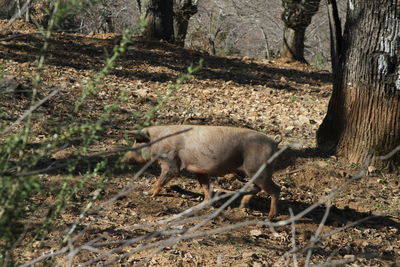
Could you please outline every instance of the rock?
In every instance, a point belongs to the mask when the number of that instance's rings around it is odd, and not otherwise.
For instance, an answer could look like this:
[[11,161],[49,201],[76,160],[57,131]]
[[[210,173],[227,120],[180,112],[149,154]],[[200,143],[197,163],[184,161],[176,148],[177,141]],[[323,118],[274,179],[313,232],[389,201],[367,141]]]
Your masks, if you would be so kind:
[[339,240],[341,237],[340,231],[339,233],[336,233],[331,236],[331,239],[334,240]]
[[148,96],[148,94],[149,94],[147,89],[138,89],[137,91],[136,89],[136,94],[141,97],[143,97],[143,98]]
[[248,258],[252,258],[257,256],[256,255],[254,252],[250,251],[251,252],[245,252],[242,254],[242,258],[246,258],[244,259]]
[[262,231],[257,229],[252,229],[254,230],[250,230],[250,235],[252,236],[257,237],[262,235]]
[[293,126],[289,126],[285,128],[285,131],[288,132],[292,131],[295,127]]
[[259,262],[254,262],[252,266],[255,267],[264,267],[265,265]]
[[378,169],[374,166],[370,165],[369,167],[368,165],[368,175],[372,175],[376,174],[377,170]]
[[307,124],[310,123],[310,119],[307,117],[303,115],[301,115],[298,117],[298,121],[303,125],[303,124]]
[[344,259],[351,261],[354,261],[355,260],[355,256],[353,255],[346,255],[345,254]]
[[5,76],[1,77],[0,84],[0,93],[4,94],[8,93],[12,93],[19,96],[23,96],[28,97],[32,95],[32,87],[29,83],[29,81],[9,75],[3,75]]
[[324,169],[328,167],[329,164],[325,161],[316,161],[315,164],[319,167]]
[[339,170],[338,173],[341,178],[345,178],[349,176],[347,172],[343,170]]

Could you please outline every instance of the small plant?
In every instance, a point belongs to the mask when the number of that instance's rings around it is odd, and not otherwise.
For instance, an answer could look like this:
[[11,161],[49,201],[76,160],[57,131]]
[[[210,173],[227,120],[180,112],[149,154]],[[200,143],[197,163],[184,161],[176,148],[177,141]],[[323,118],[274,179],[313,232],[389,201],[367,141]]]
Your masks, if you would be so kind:
[[[67,6],[63,1],[53,1],[47,28],[43,30],[44,42],[41,50],[42,54],[37,61],[36,74],[32,77],[33,93],[31,100],[31,107],[18,121],[24,123],[22,129],[13,131],[11,126],[0,129],[3,136],[0,136],[0,249],[0,265],[4,266],[13,265],[13,250],[23,236],[24,228],[18,221],[26,216],[27,211],[33,212],[35,204],[30,202],[30,198],[41,191],[42,187],[39,174],[52,168],[49,166],[41,170],[36,167],[40,162],[45,162],[49,156],[63,146],[68,146],[69,143],[78,141],[81,145],[68,162],[56,164],[53,168],[65,168],[71,174],[66,176],[58,189],[51,189],[56,195],[56,200],[40,227],[36,229],[32,239],[25,246],[29,247],[34,240],[43,240],[52,228],[54,222],[67,205],[70,199],[84,188],[84,184],[96,177],[96,186],[101,192],[109,172],[104,170],[108,159],[99,160],[93,169],[89,169],[78,182],[71,183],[72,175],[85,158],[89,146],[100,138],[100,134],[104,128],[104,122],[109,121],[117,107],[124,99],[122,95],[112,106],[105,107],[103,112],[96,121],[92,121],[71,123],[67,129],[53,129],[53,134],[43,139],[37,149],[29,149],[28,145],[32,138],[32,124],[37,118],[34,114],[36,108],[46,101],[37,100],[37,91],[41,88],[42,75],[46,61],[46,54],[49,47],[49,38],[65,16],[72,10],[81,5],[79,1],[69,1]],[[123,34],[121,43],[114,48],[114,53],[106,61],[105,67],[95,76],[87,88],[83,91],[83,95],[76,105],[76,111],[89,95],[96,92],[95,88],[114,65],[116,60],[123,54],[132,34],[128,31]],[[98,177],[101,170],[103,174]],[[0,70],[0,76],[4,72]],[[59,91],[55,90],[53,95]]]
[[291,175],[292,174],[286,174],[284,177],[284,182],[287,187],[294,187],[295,185],[295,183]]
[[5,67],[2,65],[0,65],[0,85],[3,79],[4,79],[5,71]]
[[[127,30],[123,35],[119,44],[114,47],[113,52],[106,60],[104,66],[100,71],[93,75],[87,86],[83,88],[82,93],[70,111],[76,119],[72,119],[65,128],[57,126],[58,120],[47,122],[51,133],[41,138],[38,148],[30,149],[29,144],[35,136],[31,126],[41,117],[36,116],[35,110],[46,101],[32,97],[31,101],[31,107],[17,122],[23,122],[23,127],[16,132],[10,125],[2,129],[0,152],[0,265],[14,265],[14,248],[29,250],[35,241],[43,241],[52,230],[59,217],[77,195],[83,195],[81,190],[86,190],[88,184],[92,185],[94,193],[87,197],[83,197],[75,207],[80,209],[80,214],[76,223],[65,234],[59,244],[66,244],[77,229],[80,221],[91,208],[95,200],[99,198],[110,177],[117,171],[126,167],[117,159],[110,165],[110,158],[102,156],[94,157],[90,155],[90,147],[101,139],[103,133],[119,107],[128,100],[122,91],[113,104],[104,107],[102,111],[98,112],[95,120],[79,118],[82,107],[90,98],[96,96],[104,78],[112,71],[118,59],[124,54],[134,32]],[[55,199],[41,223],[36,229],[30,229],[29,238],[24,237],[24,227],[18,223],[42,204],[31,200],[33,195],[40,196],[47,187],[42,182],[41,173],[62,168],[65,172],[61,182],[53,187],[45,194],[51,194]],[[46,53],[53,30],[62,18],[59,12],[66,12],[58,6],[55,1],[48,28],[44,33],[45,39],[42,49],[42,55],[38,58],[36,73],[32,79],[36,96],[42,85],[42,75],[46,67]],[[159,99],[158,104],[147,113],[143,122],[137,128],[152,124],[153,117],[161,109],[176,90],[197,71],[201,68],[203,62],[201,59],[199,64],[188,67],[187,72],[179,76],[176,81],[170,83],[166,95]],[[44,167],[38,167],[49,160],[56,151],[73,145],[75,147],[71,154],[65,159],[57,160]],[[61,86],[47,96],[50,97],[60,91]],[[74,179],[79,175],[79,180]]]
[[326,58],[327,57],[323,55],[322,52],[318,52],[313,56],[312,61],[312,65],[314,65],[317,69],[322,70],[327,70],[331,71],[331,65],[330,60]]

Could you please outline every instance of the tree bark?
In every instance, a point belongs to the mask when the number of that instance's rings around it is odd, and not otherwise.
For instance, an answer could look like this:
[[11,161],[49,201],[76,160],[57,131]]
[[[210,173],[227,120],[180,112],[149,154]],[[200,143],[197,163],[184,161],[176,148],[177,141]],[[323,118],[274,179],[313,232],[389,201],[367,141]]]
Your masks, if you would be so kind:
[[372,159],[372,164],[381,168],[398,169],[400,161],[400,153],[384,161],[375,161],[376,157],[384,155],[400,145],[400,7],[400,0],[379,0],[373,1],[353,0],[349,1],[341,54],[338,67],[336,78],[333,82],[333,93],[329,103],[327,114],[317,132],[317,142],[319,147],[326,151],[336,152],[351,162],[362,164]]
[[[343,38],[342,33],[341,23],[337,6],[336,0],[327,0],[327,5],[329,21],[330,37],[331,60],[332,72],[335,75],[338,73],[338,70],[342,49]],[[334,80],[337,77],[333,76]]]
[[310,25],[312,17],[318,11],[320,0],[305,0],[301,1],[297,0],[282,0],[282,5],[284,9],[281,17],[285,25],[284,29],[283,44],[281,50],[281,58],[285,59],[289,61],[295,61],[306,62],[304,55],[304,46],[305,32],[306,28]]
[[295,61],[306,63],[306,61],[304,57],[304,47],[305,29],[298,29],[296,30],[285,26],[284,31],[283,40],[283,44],[282,48],[280,52],[282,58],[290,62]]
[[175,43],[178,45],[183,47],[184,45],[185,40],[187,32],[189,20],[193,15],[197,13],[198,9],[197,8],[197,1],[195,0],[174,0],[174,33]]
[[164,40],[170,42],[174,42],[173,17],[173,0],[145,0],[141,5],[145,15],[144,14],[145,28],[143,33],[143,37],[152,40]]

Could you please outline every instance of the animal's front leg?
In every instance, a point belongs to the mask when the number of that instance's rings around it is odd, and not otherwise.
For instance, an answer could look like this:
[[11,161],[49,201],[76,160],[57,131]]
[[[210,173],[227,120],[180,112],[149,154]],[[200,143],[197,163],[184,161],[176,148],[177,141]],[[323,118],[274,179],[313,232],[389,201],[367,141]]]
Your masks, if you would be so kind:
[[270,209],[268,217],[269,219],[273,219],[276,215],[278,210],[278,204],[280,193],[280,187],[273,182],[271,172],[269,171],[264,177],[263,179],[256,180],[256,182],[263,190],[269,194],[271,198]]
[[159,162],[161,169],[161,173],[156,184],[153,187],[150,192],[151,195],[154,196],[158,195],[159,193],[166,184],[175,176],[179,173],[178,162],[177,158],[175,158],[175,154],[172,152],[170,152],[163,158],[159,160]]
[[160,164],[161,166],[161,173],[157,181],[157,182],[150,191],[151,196],[153,196],[153,197],[159,194],[163,187],[173,178],[173,174],[170,173],[170,170],[168,166],[162,166],[162,164]]

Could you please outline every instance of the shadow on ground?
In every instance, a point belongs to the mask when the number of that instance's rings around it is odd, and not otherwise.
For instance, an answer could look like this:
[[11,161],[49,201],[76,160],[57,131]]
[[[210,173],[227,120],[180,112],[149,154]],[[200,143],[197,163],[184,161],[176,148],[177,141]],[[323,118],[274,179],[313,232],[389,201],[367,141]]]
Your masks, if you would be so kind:
[[[187,67],[203,58],[205,63],[201,71],[194,75],[199,79],[218,79],[226,81],[232,81],[244,85],[265,85],[273,89],[292,91],[297,89],[285,83],[278,82],[282,78],[299,83],[315,84],[328,82],[332,79],[329,73],[302,71],[298,70],[277,68],[270,65],[246,62],[238,58],[231,58],[212,56],[198,51],[186,50],[164,42],[152,42],[136,40],[130,44],[126,53],[117,63],[123,67],[114,70],[114,74],[120,77],[149,81],[167,82],[176,79],[178,75],[156,71],[151,73],[143,71],[141,66],[145,64],[159,69],[160,66],[179,73],[185,72]],[[117,37],[110,39],[99,39],[70,34],[54,34],[49,41],[50,45],[47,54],[52,55],[47,58],[47,64],[62,67],[71,67],[78,70],[83,69],[101,69],[108,54],[112,54],[113,47],[121,38]],[[44,40],[39,34],[31,34],[13,38],[9,35],[0,35],[0,40],[4,39],[0,53],[0,58],[13,60],[21,63],[28,62],[33,62],[40,56]]]

